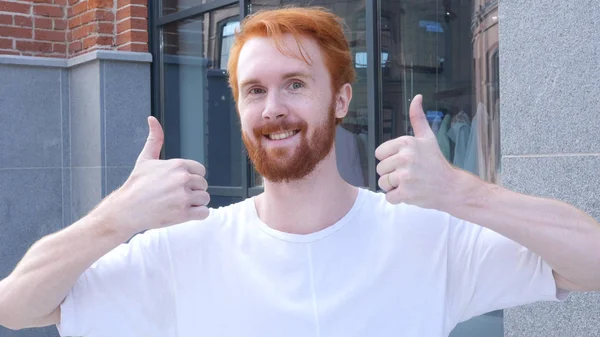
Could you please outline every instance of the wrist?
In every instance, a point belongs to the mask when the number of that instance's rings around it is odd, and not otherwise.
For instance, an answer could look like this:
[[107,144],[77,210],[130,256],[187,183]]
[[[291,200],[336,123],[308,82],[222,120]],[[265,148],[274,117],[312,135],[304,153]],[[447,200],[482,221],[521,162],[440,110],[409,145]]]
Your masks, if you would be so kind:
[[453,174],[449,184],[450,188],[447,194],[445,193],[446,198],[443,211],[457,217],[462,218],[467,214],[473,210],[481,208],[489,196],[491,184],[486,182],[466,171],[457,168],[453,168]]
[[133,230],[134,226],[126,223],[126,218],[118,214],[118,209],[122,203],[118,199],[118,190],[109,195],[94,209],[86,216],[86,219],[95,230],[97,235],[104,237],[109,237],[121,243],[125,242],[138,232]]

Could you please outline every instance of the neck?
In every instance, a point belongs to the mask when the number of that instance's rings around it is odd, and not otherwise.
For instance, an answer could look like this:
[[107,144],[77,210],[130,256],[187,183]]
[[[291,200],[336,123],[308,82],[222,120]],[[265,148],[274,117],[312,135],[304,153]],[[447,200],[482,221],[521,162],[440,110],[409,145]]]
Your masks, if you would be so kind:
[[327,157],[322,160],[308,176],[300,180],[282,183],[275,183],[265,180],[264,185],[264,192],[256,198],[256,207],[260,219],[272,228],[285,232],[296,234],[309,234],[326,228],[336,223],[352,208],[358,193],[357,188],[345,182],[340,175],[336,165],[335,153],[334,149]]

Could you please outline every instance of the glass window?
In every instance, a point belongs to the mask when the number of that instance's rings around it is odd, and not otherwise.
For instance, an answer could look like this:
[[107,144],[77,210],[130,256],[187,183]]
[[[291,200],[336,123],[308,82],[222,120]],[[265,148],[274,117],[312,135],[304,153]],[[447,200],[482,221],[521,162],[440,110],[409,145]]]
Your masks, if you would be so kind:
[[[382,97],[377,145],[387,140],[405,135],[414,135],[408,113],[412,98],[417,94],[424,94],[423,103],[427,118],[438,139],[438,143],[448,161],[491,182],[497,182],[500,159],[499,108],[497,1],[481,0],[383,0],[381,11],[381,29],[379,33],[383,67],[381,79]],[[502,311],[497,311],[463,322],[452,332],[451,337],[503,336]]]
[[161,9],[159,11],[162,15],[166,15],[170,14],[196,6],[201,4],[213,2],[215,0],[160,0]]
[[165,112],[163,123],[166,135],[165,144],[165,157],[170,158],[187,158],[199,161],[205,165],[207,170],[207,179],[210,186],[242,187],[242,145],[237,113],[228,84],[226,71],[220,68],[223,55],[228,55],[229,42],[223,39],[223,31],[233,16],[237,21],[240,6],[236,5],[213,11],[196,18],[166,25],[162,30],[163,47],[162,52],[162,86],[164,98],[163,108]]
[[[356,68],[362,72],[357,76],[357,80],[353,86],[353,98],[347,116],[342,124],[337,126],[335,144],[338,167],[343,178],[348,182],[356,186],[368,186],[368,159],[367,146],[368,122],[366,75],[366,38],[365,9],[362,1],[350,1],[342,2],[330,0],[310,1],[310,6],[320,6],[331,8],[333,12],[345,20],[348,29],[347,36],[351,46]],[[251,3],[251,13],[259,10],[289,5],[308,5],[307,1],[258,0]],[[253,170],[252,179],[252,186],[262,186],[261,176]]]

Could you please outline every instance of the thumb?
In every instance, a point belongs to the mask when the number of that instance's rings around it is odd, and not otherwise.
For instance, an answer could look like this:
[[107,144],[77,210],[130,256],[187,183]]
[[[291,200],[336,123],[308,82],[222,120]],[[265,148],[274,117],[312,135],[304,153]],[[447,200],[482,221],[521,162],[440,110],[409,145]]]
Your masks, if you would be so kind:
[[410,120],[415,134],[415,137],[420,138],[435,138],[435,135],[429,125],[422,107],[422,95],[417,95],[411,103],[409,112],[410,116]]
[[150,116],[148,118],[149,134],[145,144],[138,158],[138,162],[144,160],[148,160],[159,159],[161,149],[163,145],[164,138],[164,134],[161,125],[155,117]]

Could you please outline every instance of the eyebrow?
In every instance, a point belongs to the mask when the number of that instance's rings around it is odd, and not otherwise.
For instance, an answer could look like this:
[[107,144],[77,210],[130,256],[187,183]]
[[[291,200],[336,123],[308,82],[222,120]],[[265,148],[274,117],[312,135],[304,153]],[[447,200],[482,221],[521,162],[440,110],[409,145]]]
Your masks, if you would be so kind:
[[[284,74],[280,79],[284,80],[296,77],[302,78],[306,78],[310,79],[314,81],[314,78],[310,73],[302,71],[293,71],[295,72],[291,72]],[[245,80],[240,83],[240,88],[243,88],[250,85],[260,84],[262,82],[261,81],[255,78],[252,78]]]

